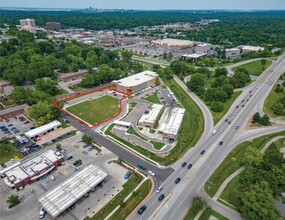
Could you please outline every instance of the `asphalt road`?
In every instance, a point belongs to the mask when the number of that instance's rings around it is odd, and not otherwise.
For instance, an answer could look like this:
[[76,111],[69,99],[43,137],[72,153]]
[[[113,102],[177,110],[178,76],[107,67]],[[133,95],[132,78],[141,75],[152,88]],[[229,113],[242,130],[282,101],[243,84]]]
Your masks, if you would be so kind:
[[[152,170],[156,175],[156,180],[157,184],[161,184],[174,170],[171,168],[159,168],[151,163],[147,161],[143,160],[143,159],[124,148],[114,142],[110,140],[106,137],[98,133],[91,129],[86,127],[69,116],[66,115],[65,118],[69,121],[72,126],[90,136],[99,144],[103,146],[115,154],[119,157],[123,158],[126,161],[136,167],[138,162],[143,162],[146,168],[146,172],[148,170]],[[86,131],[82,131],[83,128],[86,128]]]
[[[211,135],[211,132],[206,135],[197,143],[196,147],[187,152],[183,158],[179,162],[187,161],[188,164],[192,162],[193,166],[190,171],[184,168],[176,169],[162,185],[163,189],[161,193],[164,193],[166,197],[162,204],[158,200],[159,195],[155,193],[150,197],[145,204],[148,207],[141,217],[135,213],[131,219],[182,219],[190,205],[193,197],[197,195],[205,197],[208,202],[222,214],[231,219],[241,219],[240,214],[216,202],[204,195],[203,188],[204,184],[209,178],[214,171],[232,149],[236,146],[240,139],[244,141],[241,130],[245,124],[256,111],[256,107],[263,105],[264,100],[285,69],[285,54],[283,54],[278,61],[276,61],[249,87],[241,94],[232,106],[228,113],[215,127],[217,131],[216,135]],[[266,129],[259,129],[258,136],[268,133]],[[270,131],[285,130],[285,126],[272,129]],[[177,177],[181,177],[181,181],[177,186],[174,182]],[[207,150],[204,155],[199,154],[203,150]],[[254,133],[246,138],[251,139]],[[230,117],[227,115],[230,113],[234,114]],[[232,123],[225,122],[225,119]],[[236,124],[241,127],[236,128]],[[218,144],[223,141],[222,145]],[[219,132],[223,129],[223,133]]]

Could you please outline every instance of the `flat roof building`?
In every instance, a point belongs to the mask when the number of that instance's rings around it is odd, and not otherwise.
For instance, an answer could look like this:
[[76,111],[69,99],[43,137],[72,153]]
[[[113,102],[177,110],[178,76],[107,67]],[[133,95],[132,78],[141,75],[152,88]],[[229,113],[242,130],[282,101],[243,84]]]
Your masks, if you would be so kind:
[[42,207],[54,218],[59,215],[75,203],[93,188],[102,182],[108,175],[106,172],[92,164],[90,164],[79,172],[75,174],[71,177],[53,189],[47,192],[38,199]]
[[207,57],[207,53],[201,54],[193,53],[195,54],[186,54],[182,55],[181,59],[184,60],[189,60],[189,59],[193,61],[194,62],[198,61],[205,57],[206,55]]
[[9,167],[6,172],[2,172],[5,177],[4,182],[9,186],[18,190],[20,187],[24,187],[26,184],[30,184],[31,182],[35,181],[48,174],[52,171],[64,161],[64,159],[62,155],[58,152],[56,152],[52,150],[49,150],[37,156],[26,161],[22,163],[19,162],[18,164],[10,169]]
[[185,111],[185,109],[174,107],[176,108],[169,108],[166,110],[165,110],[163,115],[162,116],[162,122],[159,127],[158,130],[159,133],[162,134],[164,139],[167,139],[171,141],[175,141],[178,137],[178,134],[181,127],[182,122],[184,117]]
[[63,82],[66,82],[74,80],[81,79],[90,72],[87,71],[89,70],[79,70],[79,71],[71,73],[61,74],[59,76],[59,80]]
[[159,78],[158,74],[156,72],[150,71],[143,71],[143,72],[132,75],[122,79],[113,81],[112,83],[112,87],[114,87],[117,91],[130,94],[133,93],[135,93],[153,85],[158,82]]
[[151,44],[159,45],[164,46],[172,47],[183,48],[189,48],[194,46],[194,42],[189,40],[173,39],[160,39],[152,41],[151,40]]
[[37,138],[35,137],[41,136],[57,129],[61,127],[61,123],[59,121],[55,120],[51,122],[42,126],[36,128],[29,131],[25,133],[25,136],[29,138],[30,139]]
[[264,47],[256,46],[243,46],[242,48],[242,52],[262,52],[264,49]]
[[21,29],[32,33],[36,33],[36,29],[35,20],[33,19],[21,19],[20,22]]
[[235,59],[240,57],[240,49],[238,48],[232,48],[224,50],[226,51],[226,57],[231,59]]
[[16,116],[22,114],[24,114],[28,108],[29,106],[26,104],[22,104],[24,105],[17,105],[15,106],[2,109],[1,108],[0,115],[0,119],[4,119]]
[[196,54],[207,54],[211,49],[211,45],[207,43],[201,43],[203,44],[198,44],[195,49]]
[[46,22],[46,27],[48,30],[52,30],[59,31],[61,26],[60,27],[60,23],[58,22]]
[[138,123],[141,127],[142,126],[153,128],[154,127],[156,122],[161,114],[163,110],[164,106],[159,104],[154,104],[153,103],[152,108],[148,113],[143,114]]

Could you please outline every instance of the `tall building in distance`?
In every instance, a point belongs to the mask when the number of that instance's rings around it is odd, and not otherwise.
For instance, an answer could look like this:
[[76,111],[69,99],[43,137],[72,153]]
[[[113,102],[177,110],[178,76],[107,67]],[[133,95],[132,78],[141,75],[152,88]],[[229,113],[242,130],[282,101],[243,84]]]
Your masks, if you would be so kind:
[[48,30],[52,30],[59,31],[60,29],[60,23],[58,22],[46,22],[46,27]]
[[20,22],[21,29],[32,33],[36,33],[36,29],[35,20],[33,19],[21,19]]

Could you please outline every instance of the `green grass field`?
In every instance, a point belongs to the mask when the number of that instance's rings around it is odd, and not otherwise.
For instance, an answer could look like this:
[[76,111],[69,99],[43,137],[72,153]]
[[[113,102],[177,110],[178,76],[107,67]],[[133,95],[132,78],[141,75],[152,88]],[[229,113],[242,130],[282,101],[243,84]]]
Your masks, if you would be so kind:
[[[262,62],[259,60],[257,61],[256,61],[249,63],[241,65],[232,69],[234,72],[239,68],[245,68],[249,73],[249,75],[259,76],[262,72],[269,67],[272,63],[272,61],[266,60],[266,62],[264,66],[260,63]],[[264,68],[264,70],[263,70],[263,66]]]
[[278,116],[273,113],[272,108],[283,95],[281,93],[277,93],[275,92],[276,84],[272,89],[268,96],[267,97],[264,103],[263,109],[264,113],[268,115],[269,117],[274,118],[278,118],[276,117],[283,119],[285,119],[285,116]]
[[143,98],[143,99],[155,104],[161,104],[161,102],[160,102],[158,97],[156,93],[153,93],[153,94],[145,98]]
[[211,183],[207,182],[204,187],[209,196],[213,197],[221,185],[228,177],[242,166],[243,166],[242,159],[243,158],[246,151],[249,146],[254,147],[261,150],[264,145],[268,142],[274,137],[278,136],[283,135],[285,134],[285,131],[284,131],[272,134],[263,136],[255,139],[251,141],[247,141],[240,144],[232,150],[229,154],[219,166],[210,178]]
[[79,118],[90,124],[95,124],[103,121],[109,118],[110,118],[118,113],[120,109],[119,103],[120,103],[118,99],[108,96],[102,96],[102,97],[90,100],[85,101],[67,108],[66,110],[73,114]]
[[11,143],[7,141],[2,141],[0,145],[1,145],[0,150],[0,164],[7,162],[11,159],[19,159],[23,158],[23,156]]
[[210,208],[206,208],[202,214],[199,218],[199,220],[207,220],[212,216],[213,216],[220,220],[228,220],[228,218],[227,218],[214,210]]

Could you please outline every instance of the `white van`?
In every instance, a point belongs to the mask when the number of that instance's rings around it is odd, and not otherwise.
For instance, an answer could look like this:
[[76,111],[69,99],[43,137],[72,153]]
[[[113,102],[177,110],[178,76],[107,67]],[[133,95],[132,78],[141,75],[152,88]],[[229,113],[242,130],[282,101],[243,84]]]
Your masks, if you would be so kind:
[[213,130],[212,133],[212,135],[215,135],[217,131],[218,130]]

